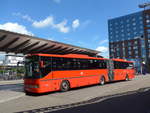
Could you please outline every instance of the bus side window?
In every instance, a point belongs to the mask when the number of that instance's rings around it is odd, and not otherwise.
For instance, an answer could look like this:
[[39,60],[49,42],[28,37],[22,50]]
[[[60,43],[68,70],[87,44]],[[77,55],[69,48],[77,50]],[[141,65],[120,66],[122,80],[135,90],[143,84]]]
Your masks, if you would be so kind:
[[83,69],[88,69],[88,63],[86,59],[82,59],[82,66],[81,64],[82,68]]
[[47,74],[51,72],[51,67],[52,69],[51,65],[52,67],[51,61],[51,57],[41,57],[41,59],[43,62],[43,67],[40,67],[41,75],[43,77],[47,75]]
[[123,62],[119,62],[119,69],[123,69]]
[[133,63],[128,63],[127,69],[133,69],[134,68]]
[[107,63],[104,59],[104,64],[103,69],[106,69],[107,67]]
[[121,69],[121,62],[115,61],[114,62],[114,68],[117,69]]
[[77,69],[77,60],[78,59],[74,58],[72,60],[72,69],[75,70]]
[[106,68],[107,64],[106,66],[106,61],[102,60],[98,60],[98,64],[99,64],[98,68],[102,69],[106,69],[107,67]]
[[125,62],[122,62],[121,65],[122,69],[126,69],[125,66],[126,65]]
[[100,65],[99,68],[102,69],[103,69],[103,61],[101,59],[99,65]]
[[89,69],[92,69],[93,67],[92,63],[93,65],[93,61],[94,60],[90,59],[88,65]]
[[116,65],[118,65],[116,61],[114,61],[114,69],[118,69],[118,66]]
[[60,61],[59,58],[55,57],[52,57],[52,70],[58,70],[59,69],[59,65]]
[[99,67],[99,65],[98,60],[93,60],[92,65],[93,70],[94,69],[98,69]]
[[128,63],[126,61],[124,64],[124,69],[127,69]]
[[81,63],[80,59],[77,59],[77,69],[81,69]]

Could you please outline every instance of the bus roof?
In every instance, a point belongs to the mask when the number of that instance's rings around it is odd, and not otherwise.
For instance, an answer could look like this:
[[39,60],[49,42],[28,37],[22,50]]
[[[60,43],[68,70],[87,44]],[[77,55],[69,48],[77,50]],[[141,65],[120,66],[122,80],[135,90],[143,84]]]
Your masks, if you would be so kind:
[[28,56],[37,55],[37,56],[41,56],[54,57],[60,57],[73,58],[80,58],[91,59],[95,59],[108,60],[107,58],[101,58],[95,57],[91,57],[87,55],[77,54],[67,54],[63,55],[51,54],[44,54],[38,53],[40,54],[28,54]]

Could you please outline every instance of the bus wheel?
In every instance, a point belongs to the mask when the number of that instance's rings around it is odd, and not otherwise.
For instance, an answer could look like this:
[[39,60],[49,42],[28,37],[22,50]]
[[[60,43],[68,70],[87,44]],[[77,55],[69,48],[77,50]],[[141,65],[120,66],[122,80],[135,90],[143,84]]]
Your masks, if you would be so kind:
[[33,93],[26,91],[25,92],[26,95],[31,95]]
[[129,81],[129,78],[127,74],[125,80],[128,81]]
[[104,85],[105,83],[105,79],[103,75],[100,79],[100,85]]
[[62,82],[60,88],[60,90],[64,92],[69,90],[70,88],[70,86],[69,81],[65,80],[63,81]]

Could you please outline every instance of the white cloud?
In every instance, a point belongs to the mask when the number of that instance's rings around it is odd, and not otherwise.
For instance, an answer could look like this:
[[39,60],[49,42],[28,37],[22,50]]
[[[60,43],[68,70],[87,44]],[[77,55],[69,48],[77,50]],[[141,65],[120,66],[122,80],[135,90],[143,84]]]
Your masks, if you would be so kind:
[[67,33],[69,32],[70,28],[66,26],[67,22],[67,20],[65,20],[57,24],[54,24],[51,26],[59,30],[60,32]]
[[21,17],[22,19],[27,20],[27,21],[32,23],[32,26],[36,28],[42,28],[47,27],[54,24],[54,18],[52,16],[48,16],[48,17],[44,19],[39,21],[33,20],[30,16],[26,14],[24,15],[18,12],[19,13],[13,13],[12,15]]
[[100,55],[107,58],[109,57],[109,54],[108,47],[102,46],[100,46],[96,48],[96,50],[101,52],[100,53],[99,55]]
[[102,46],[100,46],[96,48],[97,51],[104,52],[108,52],[108,47]]
[[88,27],[90,23],[91,25],[92,21],[91,20],[87,20],[83,22],[82,23],[80,26],[81,29],[84,29]]
[[56,3],[60,3],[62,1],[60,0],[52,0]]
[[102,44],[108,43],[108,39],[106,39],[101,41],[100,40],[99,45],[104,45]]
[[35,21],[32,23],[32,27],[33,26],[37,28],[41,28],[53,25],[53,17],[52,16],[48,16],[46,19],[39,21]]
[[33,33],[32,33],[26,29],[26,27],[22,25],[17,24],[19,23],[15,23],[7,22],[9,23],[1,24],[0,25],[0,29],[1,29],[5,30],[19,33],[33,36]]
[[42,20],[36,21],[38,20],[34,20],[28,15],[24,15],[20,13],[13,13],[14,16],[18,16],[22,18],[23,19],[28,20],[26,21],[31,22],[33,27],[38,28],[42,28],[49,27],[54,28],[61,32],[66,33],[68,33],[70,31],[70,27],[67,26],[67,20],[64,20],[59,23],[55,23],[53,16],[49,16]]
[[26,20],[30,22],[34,22],[34,21],[30,16],[26,14],[27,15],[24,15],[18,12],[19,13],[13,13],[12,15],[21,17],[21,18]]
[[67,20],[65,20],[57,24],[54,23],[54,18],[51,16],[47,17],[46,19],[39,21],[34,21],[32,25],[33,26],[36,28],[42,28],[50,26],[50,27],[55,28],[59,31],[64,33],[68,33],[70,29],[70,28],[66,26],[67,24]]
[[48,40],[55,41],[55,38],[53,37],[46,37],[48,38],[44,38]]
[[75,19],[72,23],[72,28],[76,29],[77,28],[79,27],[80,23],[81,22],[77,19]]
[[33,22],[34,20],[28,15],[23,15],[22,18],[28,20],[29,22]]

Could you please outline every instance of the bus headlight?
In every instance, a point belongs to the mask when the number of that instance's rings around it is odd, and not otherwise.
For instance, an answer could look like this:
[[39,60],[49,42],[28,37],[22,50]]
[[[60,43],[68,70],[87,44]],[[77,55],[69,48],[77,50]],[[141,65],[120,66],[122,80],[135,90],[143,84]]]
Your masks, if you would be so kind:
[[39,88],[39,85],[32,85],[33,88]]

